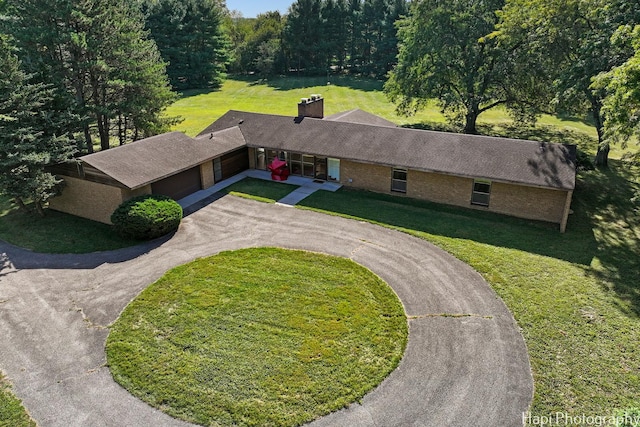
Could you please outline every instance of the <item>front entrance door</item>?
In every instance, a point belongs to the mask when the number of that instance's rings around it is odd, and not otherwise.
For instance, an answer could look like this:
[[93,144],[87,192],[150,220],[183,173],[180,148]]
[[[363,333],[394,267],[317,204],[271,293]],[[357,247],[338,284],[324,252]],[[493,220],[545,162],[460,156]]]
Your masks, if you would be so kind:
[[314,179],[325,180],[327,180],[327,158],[325,157],[315,157],[315,168]]

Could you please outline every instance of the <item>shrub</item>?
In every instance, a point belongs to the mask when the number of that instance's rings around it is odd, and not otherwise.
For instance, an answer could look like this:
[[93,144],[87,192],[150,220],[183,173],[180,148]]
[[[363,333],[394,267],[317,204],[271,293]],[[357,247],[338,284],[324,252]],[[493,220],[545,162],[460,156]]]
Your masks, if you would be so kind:
[[181,206],[175,201],[167,196],[155,195],[144,195],[135,197],[124,202],[115,210],[111,216],[111,221],[116,231],[124,237],[145,240],[151,239],[165,235],[176,230],[179,226],[183,214]]
[[594,170],[595,168],[590,155],[579,149],[577,151],[576,166],[578,170]]

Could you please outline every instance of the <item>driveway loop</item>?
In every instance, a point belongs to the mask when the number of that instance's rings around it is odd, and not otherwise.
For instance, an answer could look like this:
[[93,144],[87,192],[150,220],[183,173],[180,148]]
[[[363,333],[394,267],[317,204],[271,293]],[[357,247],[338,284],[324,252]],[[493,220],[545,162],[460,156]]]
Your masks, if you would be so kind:
[[113,381],[106,365],[104,348],[109,326],[132,299],[171,268],[221,251],[261,246],[271,246],[314,251],[353,259],[376,273],[392,287],[404,305],[409,324],[409,340],[403,360],[396,370],[360,402],[313,422],[310,426],[399,426],[522,426],[522,415],[529,407],[533,392],[533,382],[525,343],[509,310],[477,272],[470,267],[426,241],[372,224],[228,196],[224,196],[185,217],[179,231],[170,239],[139,248],[85,255],[41,255],[0,244],[4,267],[0,281],[0,367],[14,384],[14,391],[40,426],[187,426],[135,398]]

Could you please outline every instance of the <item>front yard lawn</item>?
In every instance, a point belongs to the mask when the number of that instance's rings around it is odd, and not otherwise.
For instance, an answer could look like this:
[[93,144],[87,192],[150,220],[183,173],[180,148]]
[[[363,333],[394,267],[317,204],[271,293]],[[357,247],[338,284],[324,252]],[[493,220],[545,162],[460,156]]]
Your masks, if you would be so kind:
[[240,197],[247,198],[269,203],[274,203],[281,199],[299,187],[295,185],[289,184],[282,182],[275,182],[254,178],[248,177],[222,190],[222,192]]
[[361,398],[396,368],[402,358],[408,335],[407,319],[400,301],[388,285],[367,269],[347,259],[307,252],[270,248],[256,248],[222,253],[175,268],[145,290],[127,307],[111,329],[106,346],[108,363],[115,380],[136,396],[172,416],[203,425],[230,426],[297,426],[345,406]]

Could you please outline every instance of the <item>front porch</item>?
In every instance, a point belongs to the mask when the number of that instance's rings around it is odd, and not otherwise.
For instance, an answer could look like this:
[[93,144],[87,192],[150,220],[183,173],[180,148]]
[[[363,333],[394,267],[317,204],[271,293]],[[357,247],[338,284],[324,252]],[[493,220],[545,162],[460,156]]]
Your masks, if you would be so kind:
[[263,170],[250,169],[239,173],[229,178],[219,182],[206,189],[197,191],[177,201],[184,210],[211,197],[215,194],[229,186],[238,182],[247,177],[279,183],[289,184],[298,186],[299,187],[276,203],[280,205],[293,206],[314,192],[320,190],[335,192],[343,186],[339,183],[326,181],[321,181],[311,178],[299,176],[291,176],[285,181],[272,181],[270,172]]

